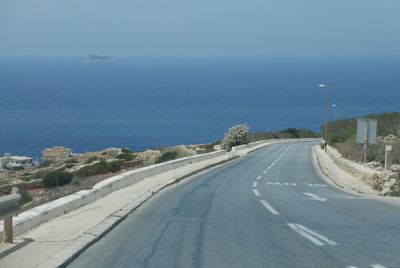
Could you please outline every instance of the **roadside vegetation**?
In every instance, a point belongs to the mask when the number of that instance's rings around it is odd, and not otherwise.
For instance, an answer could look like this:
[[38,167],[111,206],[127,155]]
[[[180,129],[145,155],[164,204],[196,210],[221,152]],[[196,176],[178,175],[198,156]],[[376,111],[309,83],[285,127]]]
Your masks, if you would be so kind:
[[246,124],[241,124],[231,127],[225,134],[221,144],[223,149],[230,151],[232,147],[250,143],[249,136],[249,126]]
[[[372,114],[364,117],[377,119],[378,123],[377,130],[377,143],[368,145],[367,150],[367,162],[375,161],[381,164],[384,164],[385,149],[385,145],[392,145],[393,149],[393,161],[396,163],[400,163],[400,140],[399,136],[400,132],[400,113],[396,112],[390,112],[392,113]],[[357,118],[352,118],[350,119],[346,119],[329,122],[327,126],[328,130],[328,136],[327,140],[328,144],[335,147],[344,157],[357,162],[363,162],[363,145],[356,142],[356,130]],[[321,131],[324,131],[323,126]]]
[[121,151],[121,152],[117,157],[117,159],[128,161],[132,161],[135,157],[132,152],[128,149],[127,148],[123,148]]
[[156,163],[160,163],[169,161],[177,159],[178,153],[175,151],[168,151],[164,153],[163,153],[159,159],[158,159]]
[[257,132],[251,133],[249,134],[249,138],[250,142],[269,139],[277,139],[298,138],[316,138],[320,137],[320,134],[306,129],[289,128],[284,130],[278,131]]
[[93,163],[95,164],[85,166],[77,171],[73,174],[79,177],[87,177],[97,175],[110,173],[114,173],[119,171],[123,168],[124,160],[119,160],[107,161],[103,159],[102,158],[99,162]]
[[62,186],[70,183],[72,179],[75,176],[71,173],[63,170],[54,170],[56,171],[51,171],[46,174],[43,179],[43,185],[48,188],[52,188]]

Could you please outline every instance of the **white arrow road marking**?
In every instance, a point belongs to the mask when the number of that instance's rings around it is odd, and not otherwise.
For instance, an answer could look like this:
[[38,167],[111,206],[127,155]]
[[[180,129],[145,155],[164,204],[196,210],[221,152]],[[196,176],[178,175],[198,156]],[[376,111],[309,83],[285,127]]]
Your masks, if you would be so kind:
[[260,200],[260,201],[266,209],[270,211],[272,214],[279,215],[279,214],[275,209],[270,206],[268,202],[264,200]]
[[260,194],[258,190],[257,189],[253,189],[253,193],[258,197],[260,196]]
[[311,193],[304,193],[303,191],[303,194],[308,196],[311,197],[310,200],[314,200],[324,202],[328,199],[327,198],[323,198],[319,197],[318,196]]
[[288,223],[286,224],[296,232],[304,237],[313,243],[318,246],[324,246],[324,243],[320,241],[314,237],[307,233],[303,230],[299,228],[297,224]]
[[370,266],[373,268],[387,268],[385,266],[378,264],[374,264]]
[[324,242],[329,245],[334,246],[338,244],[332,240],[329,239],[316,232],[309,229],[304,226],[299,224],[288,223],[286,224],[296,232],[304,237],[310,241],[314,244],[318,246],[325,246]]
[[253,187],[256,188],[258,183],[256,180],[254,183],[253,181]]
[[299,224],[297,224],[300,228],[312,235],[325,242],[330,245],[335,246],[338,244],[332,240],[329,239],[312,230],[311,230],[304,226]]

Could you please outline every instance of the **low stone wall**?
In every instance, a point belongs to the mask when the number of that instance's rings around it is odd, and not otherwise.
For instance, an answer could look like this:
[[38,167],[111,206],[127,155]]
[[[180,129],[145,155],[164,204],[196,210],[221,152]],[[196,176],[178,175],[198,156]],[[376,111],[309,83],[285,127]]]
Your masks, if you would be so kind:
[[329,146],[327,148],[327,152],[330,157],[334,162],[338,166],[345,171],[358,178],[359,178],[372,187],[376,181],[383,178],[385,174],[376,170],[374,170],[352,161],[344,158],[337,150]]

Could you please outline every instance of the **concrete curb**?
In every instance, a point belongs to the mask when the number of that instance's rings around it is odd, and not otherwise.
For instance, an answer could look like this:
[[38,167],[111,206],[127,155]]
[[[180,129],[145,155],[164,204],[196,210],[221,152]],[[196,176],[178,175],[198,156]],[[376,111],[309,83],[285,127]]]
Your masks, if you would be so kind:
[[345,191],[349,193],[356,194],[360,195],[360,192],[355,189],[351,188],[348,187],[340,183],[336,180],[327,174],[324,169],[319,158],[318,158],[316,150],[316,146],[315,146],[311,149],[312,151],[312,156],[314,167],[315,170],[322,179],[329,184],[334,187],[340,190]]
[[[385,203],[393,206],[400,207],[400,197],[385,196],[379,195],[378,191],[375,193],[367,192],[369,193],[364,192],[359,189],[351,187],[346,186],[338,182],[337,179],[330,176],[325,173],[323,165],[318,158],[314,147],[310,150],[313,150],[313,155],[312,153],[314,167],[319,176],[325,181],[329,184],[337,189],[348,193],[353,194],[358,196],[367,197],[372,200]],[[340,167],[334,162],[335,166],[340,169]],[[359,180],[356,176],[355,178]],[[352,176],[351,174],[348,175]]]

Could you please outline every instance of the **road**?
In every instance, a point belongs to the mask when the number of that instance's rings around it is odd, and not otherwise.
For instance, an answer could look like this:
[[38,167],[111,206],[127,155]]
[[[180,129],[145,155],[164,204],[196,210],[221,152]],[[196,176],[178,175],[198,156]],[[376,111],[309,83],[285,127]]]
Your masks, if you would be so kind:
[[317,175],[312,163],[311,150],[314,143],[304,142],[297,142],[288,144],[278,144],[270,146],[227,164],[202,173],[162,192],[141,207],[102,239],[79,256],[69,267],[213,267],[221,268],[248,267],[360,267],[386,268],[393,267],[400,267],[400,208],[368,198],[343,192],[329,185]]

